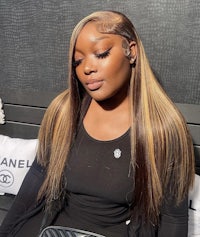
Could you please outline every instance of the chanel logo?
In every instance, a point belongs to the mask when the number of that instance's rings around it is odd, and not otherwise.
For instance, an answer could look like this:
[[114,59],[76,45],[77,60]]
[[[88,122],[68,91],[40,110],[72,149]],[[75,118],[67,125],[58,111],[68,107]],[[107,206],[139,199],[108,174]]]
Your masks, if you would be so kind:
[[0,170],[0,186],[5,187],[9,187],[13,184],[14,180],[14,176],[13,175],[10,171],[6,170],[2,170],[1,172]]
[[115,149],[113,153],[114,153],[114,157],[117,159],[119,159],[120,158],[122,153],[120,149],[118,148],[116,149]]

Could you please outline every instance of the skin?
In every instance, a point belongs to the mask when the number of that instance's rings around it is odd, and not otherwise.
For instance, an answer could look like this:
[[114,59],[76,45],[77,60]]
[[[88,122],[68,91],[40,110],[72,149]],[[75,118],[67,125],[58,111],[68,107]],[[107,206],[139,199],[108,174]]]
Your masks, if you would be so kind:
[[[132,71],[130,57],[127,58],[124,47],[124,38],[118,35],[110,34],[103,34],[97,31],[97,26],[95,22],[91,22],[86,24],[79,34],[75,47],[74,59],[75,69],[78,78],[85,89],[92,99],[91,103],[89,107],[83,122],[85,128],[89,135],[98,140],[112,140],[122,135],[129,129],[130,125],[129,99],[128,92],[130,79]],[[135,42],[127,43],[130,50],[130,54],[134,57],[136,54],[136,47]]]

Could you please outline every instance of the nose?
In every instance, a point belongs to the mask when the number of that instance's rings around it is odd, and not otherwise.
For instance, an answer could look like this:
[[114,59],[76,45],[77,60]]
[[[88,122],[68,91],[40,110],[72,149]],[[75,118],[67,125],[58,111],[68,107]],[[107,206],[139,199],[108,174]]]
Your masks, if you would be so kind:
[[84,74],[87,75],[91,75],[89,74],[93,73],[97,71],[97,69],[93,60],[89,59],[91,60],[86,59],[88,60],[85,60],[84,69]]

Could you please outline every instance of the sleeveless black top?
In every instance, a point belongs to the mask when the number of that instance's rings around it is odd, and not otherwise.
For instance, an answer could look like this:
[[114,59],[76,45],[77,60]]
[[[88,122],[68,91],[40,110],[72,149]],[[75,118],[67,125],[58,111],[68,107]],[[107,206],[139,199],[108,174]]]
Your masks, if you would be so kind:
[[67,203],[64,210],[57,219],[55,224],[64,225],[92,231],[102,234],[109,237],[123,237],[127,236],[127,222],[130,216],[130,206],[132,201],[133,189],[133,177],[130,171],[130,142],[129,131],[120,137],[116,139],[108,141],[100,141],[94,139],[88,135],[83,125],[81,125],[74,145],[71,151],[66,169],[68,197]]

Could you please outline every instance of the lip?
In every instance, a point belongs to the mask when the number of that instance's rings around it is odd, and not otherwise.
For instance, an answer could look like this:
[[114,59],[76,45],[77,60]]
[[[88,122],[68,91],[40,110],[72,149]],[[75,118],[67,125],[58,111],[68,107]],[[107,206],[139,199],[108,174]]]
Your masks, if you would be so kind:
[[90,80],[86,82],[86,85],[88,89],[92,91],[97,90],[103,85],[103,80]]

